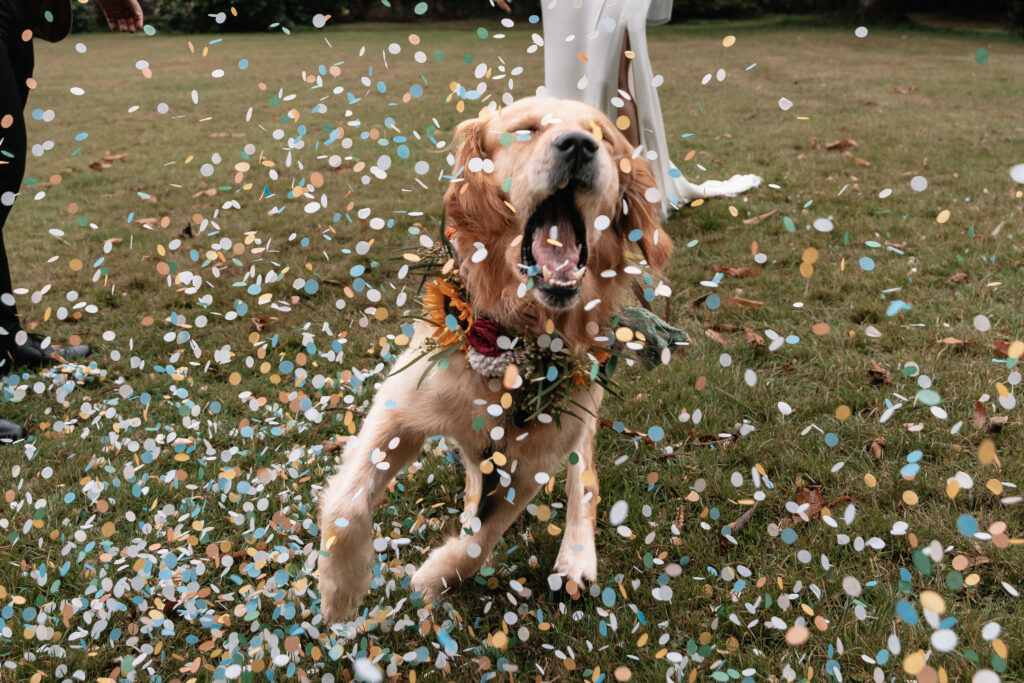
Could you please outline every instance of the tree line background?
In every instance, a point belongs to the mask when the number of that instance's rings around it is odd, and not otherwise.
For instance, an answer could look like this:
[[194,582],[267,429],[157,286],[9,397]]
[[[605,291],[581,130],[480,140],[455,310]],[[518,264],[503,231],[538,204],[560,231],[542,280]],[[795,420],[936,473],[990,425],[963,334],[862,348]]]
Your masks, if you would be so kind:
[[[227,31],[262,31],[276,23],[289,27],[310,26],[312,17],[319,13],[331,15],[333,21],[428,21],[469,19],[495,15],[498,11],[485,0],[430,0],[425,14],[417,15],[414,10],[419,0],[263,0],[140,0],[148,22],[160,31],[190,33]],[[901,22],[912,12],[939,13],[964,19],[996,21],[1024,36],[1024,0],[674,0],[673,23],[705,18],[753,18],[768,13],[791,14],[813,14],[878,22]],[[95,3],[81,4],[75,1],[75,28],[82,32],[102,27]],[[540,0],[512,0],[513,16],[523,17],[540,12]],[[232,17],[230,9],[233,5],[239,11]],[[221,12],[225,15],[220,23],[216,20]]]

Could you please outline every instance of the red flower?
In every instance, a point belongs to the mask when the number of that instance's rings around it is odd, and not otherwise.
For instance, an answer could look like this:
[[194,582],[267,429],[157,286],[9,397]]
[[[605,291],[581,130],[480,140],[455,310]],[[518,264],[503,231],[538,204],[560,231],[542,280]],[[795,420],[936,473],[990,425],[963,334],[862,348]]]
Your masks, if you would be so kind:
[[500,356],[504,351],[497,346],[497,338],[504,334],[504,327],[492,320],[478,316],[469,329],[466,334],[469,345],[484,356],[494,357]]

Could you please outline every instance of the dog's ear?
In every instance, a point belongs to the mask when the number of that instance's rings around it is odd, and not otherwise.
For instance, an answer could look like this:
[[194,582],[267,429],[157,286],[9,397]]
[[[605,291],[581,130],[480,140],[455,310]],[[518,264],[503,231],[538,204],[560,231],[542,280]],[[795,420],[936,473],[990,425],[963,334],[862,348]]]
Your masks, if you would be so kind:
[[618,224],[618,228],[623,238],[629,243],[636,243],[652,270],[660,271],[667,262],[673,250],[672,240],[661,227],[662,205],[660,192],[649,164],[644,158],[629,159],[629,164],[620,164],[619,171],[623,199]]
[[459,124],[455,131],[455,139],[463,141],[456,156],[455,178],[447,190],[444,200],[447,220],[456,235],[461,228],[468,228],[475,232],[492,226],[497,217],[508,216],[510,212],[503,200],[504,195],[493,173],[493,162],[489,157],[486,146],[488,131],[487,118],[485,109],[480,118],[467,120]]

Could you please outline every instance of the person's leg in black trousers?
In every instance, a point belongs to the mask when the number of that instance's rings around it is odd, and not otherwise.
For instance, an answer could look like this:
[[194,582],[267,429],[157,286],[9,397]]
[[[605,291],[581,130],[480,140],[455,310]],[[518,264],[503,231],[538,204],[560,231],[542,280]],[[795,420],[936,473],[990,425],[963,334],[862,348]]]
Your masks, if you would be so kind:
[[[21,0],[0,0],[0,94],[0,328],[0,336],[12,336],[20,328],[14,303],[3,229],[20,188],[24,174],[27,149],[27,139],[24,109],[29,90],[27,81],[31,76],[34,65],[33,42],[22,40],[22,32],[30,26],[26,3]],[[3,339],[0,344],[7,345]]]
[[[70,347],[66,349],[43,348],[39,337],[28,334],[22,330],[17,313],[4,237],[7,220],[21,187],[24,174],[27,151],[27,137],[24,110],[29,91],[28,82],[34,68],[34,56],[31,38],[25,41],[25,31],[32,26],[31,8],[36,4],[31,0],[0,0],[0,374],[6,374],[17,366],[37,367],[59,360],[58,352],[71,359],[88,354],[88,347]],[[0,419],[0,440],[18,438],[24,435],[24,429],[9,421]]]

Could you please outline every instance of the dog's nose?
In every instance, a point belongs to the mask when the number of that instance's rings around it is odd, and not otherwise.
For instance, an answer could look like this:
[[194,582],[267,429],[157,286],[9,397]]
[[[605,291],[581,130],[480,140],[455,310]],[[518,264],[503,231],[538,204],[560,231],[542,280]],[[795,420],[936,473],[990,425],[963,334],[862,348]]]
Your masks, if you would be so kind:
[[561,135],[553,141],[553,146],[557,154],[572,168],[577,168],[592,161],[598,148],[597,143],[592,136],[581,132],[570,132]]

